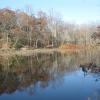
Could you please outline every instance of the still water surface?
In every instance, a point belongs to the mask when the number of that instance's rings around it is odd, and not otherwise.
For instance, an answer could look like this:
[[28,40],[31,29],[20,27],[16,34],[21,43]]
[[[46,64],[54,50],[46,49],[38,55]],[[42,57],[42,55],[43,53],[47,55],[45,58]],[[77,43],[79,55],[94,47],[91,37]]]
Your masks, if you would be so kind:
[[[75,52],[63,53],[53,52],[49,54],[45,54],[37,53],[39,54],[34,54],[31,56],[24,56],[4,57],[0,57],[0,100],[100,100],[100,55],[99,51],[93,51],[91,52],[81,52],[79,53]],[[90,66],[92,63],[93,67],[89,66],[90,63]]]

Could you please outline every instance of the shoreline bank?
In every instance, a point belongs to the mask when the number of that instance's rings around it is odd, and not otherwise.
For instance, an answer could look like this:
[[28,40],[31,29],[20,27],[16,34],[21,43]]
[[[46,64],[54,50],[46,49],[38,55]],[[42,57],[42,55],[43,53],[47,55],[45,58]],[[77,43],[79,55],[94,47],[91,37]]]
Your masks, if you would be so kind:
[[7,56],[20,55],[25,56],[32,55],[38,53],[42,53],[47,54],[55,52],[66,53],[70,53],[68,52],[72,53],[75,52],[79,52],[88,51],[86,52],[96,50],[98,50],[96,51],[100,50],[100,46],[99,48],[95,48],[91,49],[87,48],[89,49],[68,49],[54,48],[50,49],[46,48],[35,49],[21,50],[5,49],[0,49],[0,56]]

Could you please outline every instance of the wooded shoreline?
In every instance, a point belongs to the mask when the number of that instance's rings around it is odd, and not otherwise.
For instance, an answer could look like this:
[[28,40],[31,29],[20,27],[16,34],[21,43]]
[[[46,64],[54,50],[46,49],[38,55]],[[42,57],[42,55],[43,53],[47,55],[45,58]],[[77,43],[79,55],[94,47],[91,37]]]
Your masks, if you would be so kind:
[[[66,49],[72,48],[70,49],[78,48],[78,49],[86,47],[88,45],[96,45],[100,44],[100,25],[97,23],[94,24],[90,23],[86,24],[78,25],[74,23],[70,23],[65,21],[61,18],[56,15],[55,16],[55,12],[52,13],[52,15],[43,11],[39,11],[35,16],[34,12],[30,12],[30,13],[19,10],[21,11],[16,11],[12,9],[2,8],[4,9],[0,9],[0,49],[15,49],[30,48],[34,49],[43,48],[58,48],[60,47]],[[84,47],[80,47],[83,45],[84,45]]]
[[84,48],[80,49],[75,48],[77,49],[69,49],[55,48],[45,48],[35,49],[21,50],[5,49],[4,50],[0,49],[0,56],[10,56],[19,55],[26,56],[30,56],[34,54],[39,53],[48,54],[49,52],[49,54],[54,52],[67,53],[81,52],[85,52],[84,51],[88,52],[95,51],[99,51],[100,50],[100,46],[93,48],[86,48],[82,49]]

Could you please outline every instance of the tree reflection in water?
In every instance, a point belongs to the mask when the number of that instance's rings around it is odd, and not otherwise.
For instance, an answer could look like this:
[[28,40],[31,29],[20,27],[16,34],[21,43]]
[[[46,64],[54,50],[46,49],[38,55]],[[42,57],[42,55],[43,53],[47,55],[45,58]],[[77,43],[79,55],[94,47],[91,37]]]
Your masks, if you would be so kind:
[[[15,92],[16,90],[21,91],[27,91],[31,94],[34,94],[35,89],[37,84],[39,83],[39,85],[43,88],[44,88],[48,87],[51,82],[57,81],[65,74],[67,74],[77,70],[80,70],[79,66],[81,63],[81,65],[88,62],[92,62],[95,61],[99,68],[100,64],[100,58],[99,53],[95,52],[73,52],[65,53],[53,52],[49,54],[40,54],[42,53],[35,54],[31,56],[17,56],[17,55],[13,57],[0,57],[0,94],[6,93],[10,94]],[[90,72],[90,68],[85,67],[81,66],[84,73],[87,73],[89,69],[89,73],[93,73],[92,72],[92,69],[91,72]],[[100,75],[98,73],[95,73],[97,81],[98,80]]]

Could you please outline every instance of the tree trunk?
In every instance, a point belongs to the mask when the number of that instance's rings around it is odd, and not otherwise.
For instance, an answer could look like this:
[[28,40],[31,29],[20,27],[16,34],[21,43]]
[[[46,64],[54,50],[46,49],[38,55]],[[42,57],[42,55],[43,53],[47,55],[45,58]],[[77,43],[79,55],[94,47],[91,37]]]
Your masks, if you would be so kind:
[[37,39],[35,45],[37,49],[38,47],[38,41]]

